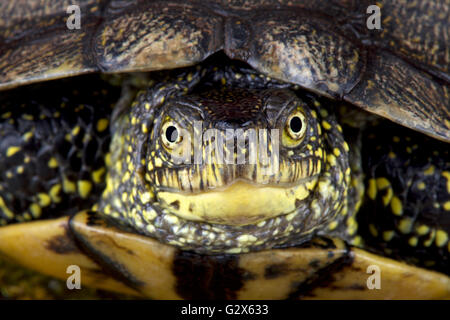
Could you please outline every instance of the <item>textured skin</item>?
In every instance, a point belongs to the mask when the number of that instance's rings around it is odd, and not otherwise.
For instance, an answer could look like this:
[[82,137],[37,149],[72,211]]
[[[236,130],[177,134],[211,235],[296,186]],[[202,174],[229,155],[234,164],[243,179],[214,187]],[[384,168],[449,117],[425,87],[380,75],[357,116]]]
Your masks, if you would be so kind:
[[382,122],[381,124],[367,129],[364,138],[362,152],[363,169],[366,174],[366,196],[358,218],[361,235],[368,245],[396,258],[406,258],[409,262],[431,268],[450,274],[450,155],[448,145],[419,134],[408,129]]
[[[276,88],[285,86],[279,83],[273,84],[262,75],[239,68],[212,68],[207,65],[206,69],[192,68],[175,74],[166,81],[161,81],[137,98],[130,111],[116,121],[111,150],[111,166],[107,178],[107,186],[97,209],[112,219],[165,243],[202,253],[220,252],[235,253],[265,249],[290,243],[303,243],[319,232],[327,234],[333,233],[347,239],[355,235],[355,229],[348,233],[345,226],[347,218],[352,219],[357,195],[349,185],[351,178],[347,154],[349,150],[333,114],[327,111],[328,107],[311,98],[297,99],[290,90]],[[194,200],[188,205],[188,199],[170,200],[164,193],[199,193],[223,189],[239,179],[261,186],[299,186],[299,190],[304,189],[307,194],[296,197],[292,191],[287,200],[294,203],[287,216],[278,214],[269,218],[258,212],[259,220],[245,225],[231,225],[225,220],[207,220],[193,221],[180,215],[206,205]],[[292,148],[280,142],[279,153],[279,170],[273,175],[263,175],[263,164],[251,165],[247,161],[244,165],[228,164],[219,164],[217,156],[212,158],[212,164],[207,164],[205,133],[210,128],[216,128],[225,136],[225,129],[277,129],[284,135],[287,118],[295,109],[291,107],[300,105],[308,121],[304,123],[307,134],[298,147]],[[168,117],[190,133],[196,121],[202,121],[201,164],[195,164],[194,154],[189,154],[189,163],[176,164],[162,144],[162,126]],[[224,151],[231,152],[236,159],[236,149]],[[214,207],[207,207],[207,211],[215,211]],[[248,159],[248,151],[243,155]]]
[[[232,58],[241,59],[267,75],[296,84],[323,95],[340,98],[367,110],[444,141],[450,141],[449,62],[450,6],[448,0],[408,1],[385,0],[378,3],[382,11],[382,30],[369,30],[366,26],[366,10],[372,1],[258,1],[210,1],[208,5],[203,2],[158,1],[130,3],[122,1],[81,1],[82,25],[81,30],[68,30],[64,24],[68,16],[64,9],[67,5],[66,1],[35,0],[31,1],[0,2],[3,8],[0,20],[0,88],[8,88],[27,83],[96,71],[115,72],[169,69],[196,64],[215,52],[223,50]],[[428,98],[433,97],[431,108]]]
[[36,86],[32,88],[18,88],[1,97],[0,126],[0,225],[12,222],[17,222],[40,218],[47,218],[75,212],[94,204],[100,193],[104,189],[106,172],[105,163],[105,156],[108,151],[110,136],[108,123],[112,104],[116,102],[119,92],[95,76],[87,76],[69,82],[63,81],[55,82],[45,86]]

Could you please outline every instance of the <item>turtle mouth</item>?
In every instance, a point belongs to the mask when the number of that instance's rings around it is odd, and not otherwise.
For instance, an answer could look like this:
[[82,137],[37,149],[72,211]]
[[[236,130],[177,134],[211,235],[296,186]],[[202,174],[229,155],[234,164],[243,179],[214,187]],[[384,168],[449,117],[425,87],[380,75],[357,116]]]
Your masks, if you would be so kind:
[[299,206],[310,194],[317,182],[318,174],[301,180],[294,185],[284,186],[275,185],[277,186],[256,184],[243,180],[238,180],[229,185],[222,188],[210,191],[197,193],[185,193],[166,191],[161,191],[156,194],[157,200],[163,208],[183,219],[198,222],[218,224],[234,226],[242,226],[259,223],[265,220],[294,212]]

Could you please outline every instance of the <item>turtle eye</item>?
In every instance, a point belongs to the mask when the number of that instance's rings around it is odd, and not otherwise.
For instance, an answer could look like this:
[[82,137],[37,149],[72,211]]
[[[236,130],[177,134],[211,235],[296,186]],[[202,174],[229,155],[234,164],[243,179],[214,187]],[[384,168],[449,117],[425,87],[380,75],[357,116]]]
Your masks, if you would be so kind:
[[296,111],[298,112],[293,113],[287,120],[285,129],[287,133],[290,138],[296,141],[302,139],[306,131],[306,123],[304,115],[300,112]]
[[163,141],[164,146],[170,149],[174,148],[174,147],[182,141],[182,138],[180,133],[180,129],[178,124],[172,121],[168,121],[162,126],[161,133],[162,143]]

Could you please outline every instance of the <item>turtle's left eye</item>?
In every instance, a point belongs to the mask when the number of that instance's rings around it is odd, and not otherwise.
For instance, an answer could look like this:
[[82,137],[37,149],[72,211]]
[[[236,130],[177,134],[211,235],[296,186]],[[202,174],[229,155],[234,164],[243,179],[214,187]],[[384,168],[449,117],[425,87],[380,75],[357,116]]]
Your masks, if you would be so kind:
[[301,112],[297,111],[298,112],[295,112],[289,116],[286,122],[285,130],[289,137],[295,141],[302,139],[306,131],[306,124],[305,117]]
[[172,121],[168,121],[162,126],[161,131],[161,138],[164,145],[166,147],[170,149],[174,148],[175,146],[176,145],[182,141],[181,131],[178,124]]

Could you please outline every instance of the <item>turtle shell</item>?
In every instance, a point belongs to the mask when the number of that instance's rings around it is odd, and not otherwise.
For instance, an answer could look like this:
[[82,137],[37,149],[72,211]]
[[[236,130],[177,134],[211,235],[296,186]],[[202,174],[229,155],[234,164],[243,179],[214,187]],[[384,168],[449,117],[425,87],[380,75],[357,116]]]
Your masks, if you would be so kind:
[[68,27],[75,11],[69,11],[70,1],[33,0],[27,1],[4,2],[0,4],[0,89],[6,89],[34,82],[94,72],[113,73],[169,69],[197,64],[213,53],[222,50],[231,58],[244,61],[268,76],[297,85],[322,95],[345,101],[398,123],[444,141],[450,142],[450,90],[449,61],[450,8],[446,0],[430,0],[415,2],[387,0],[376,2],[382,12],[381,29],[369,29],[367,25],[369,1],[283,0],[243,1],[142,1],[131,2],[104,0],[79,0],[79,29]]

